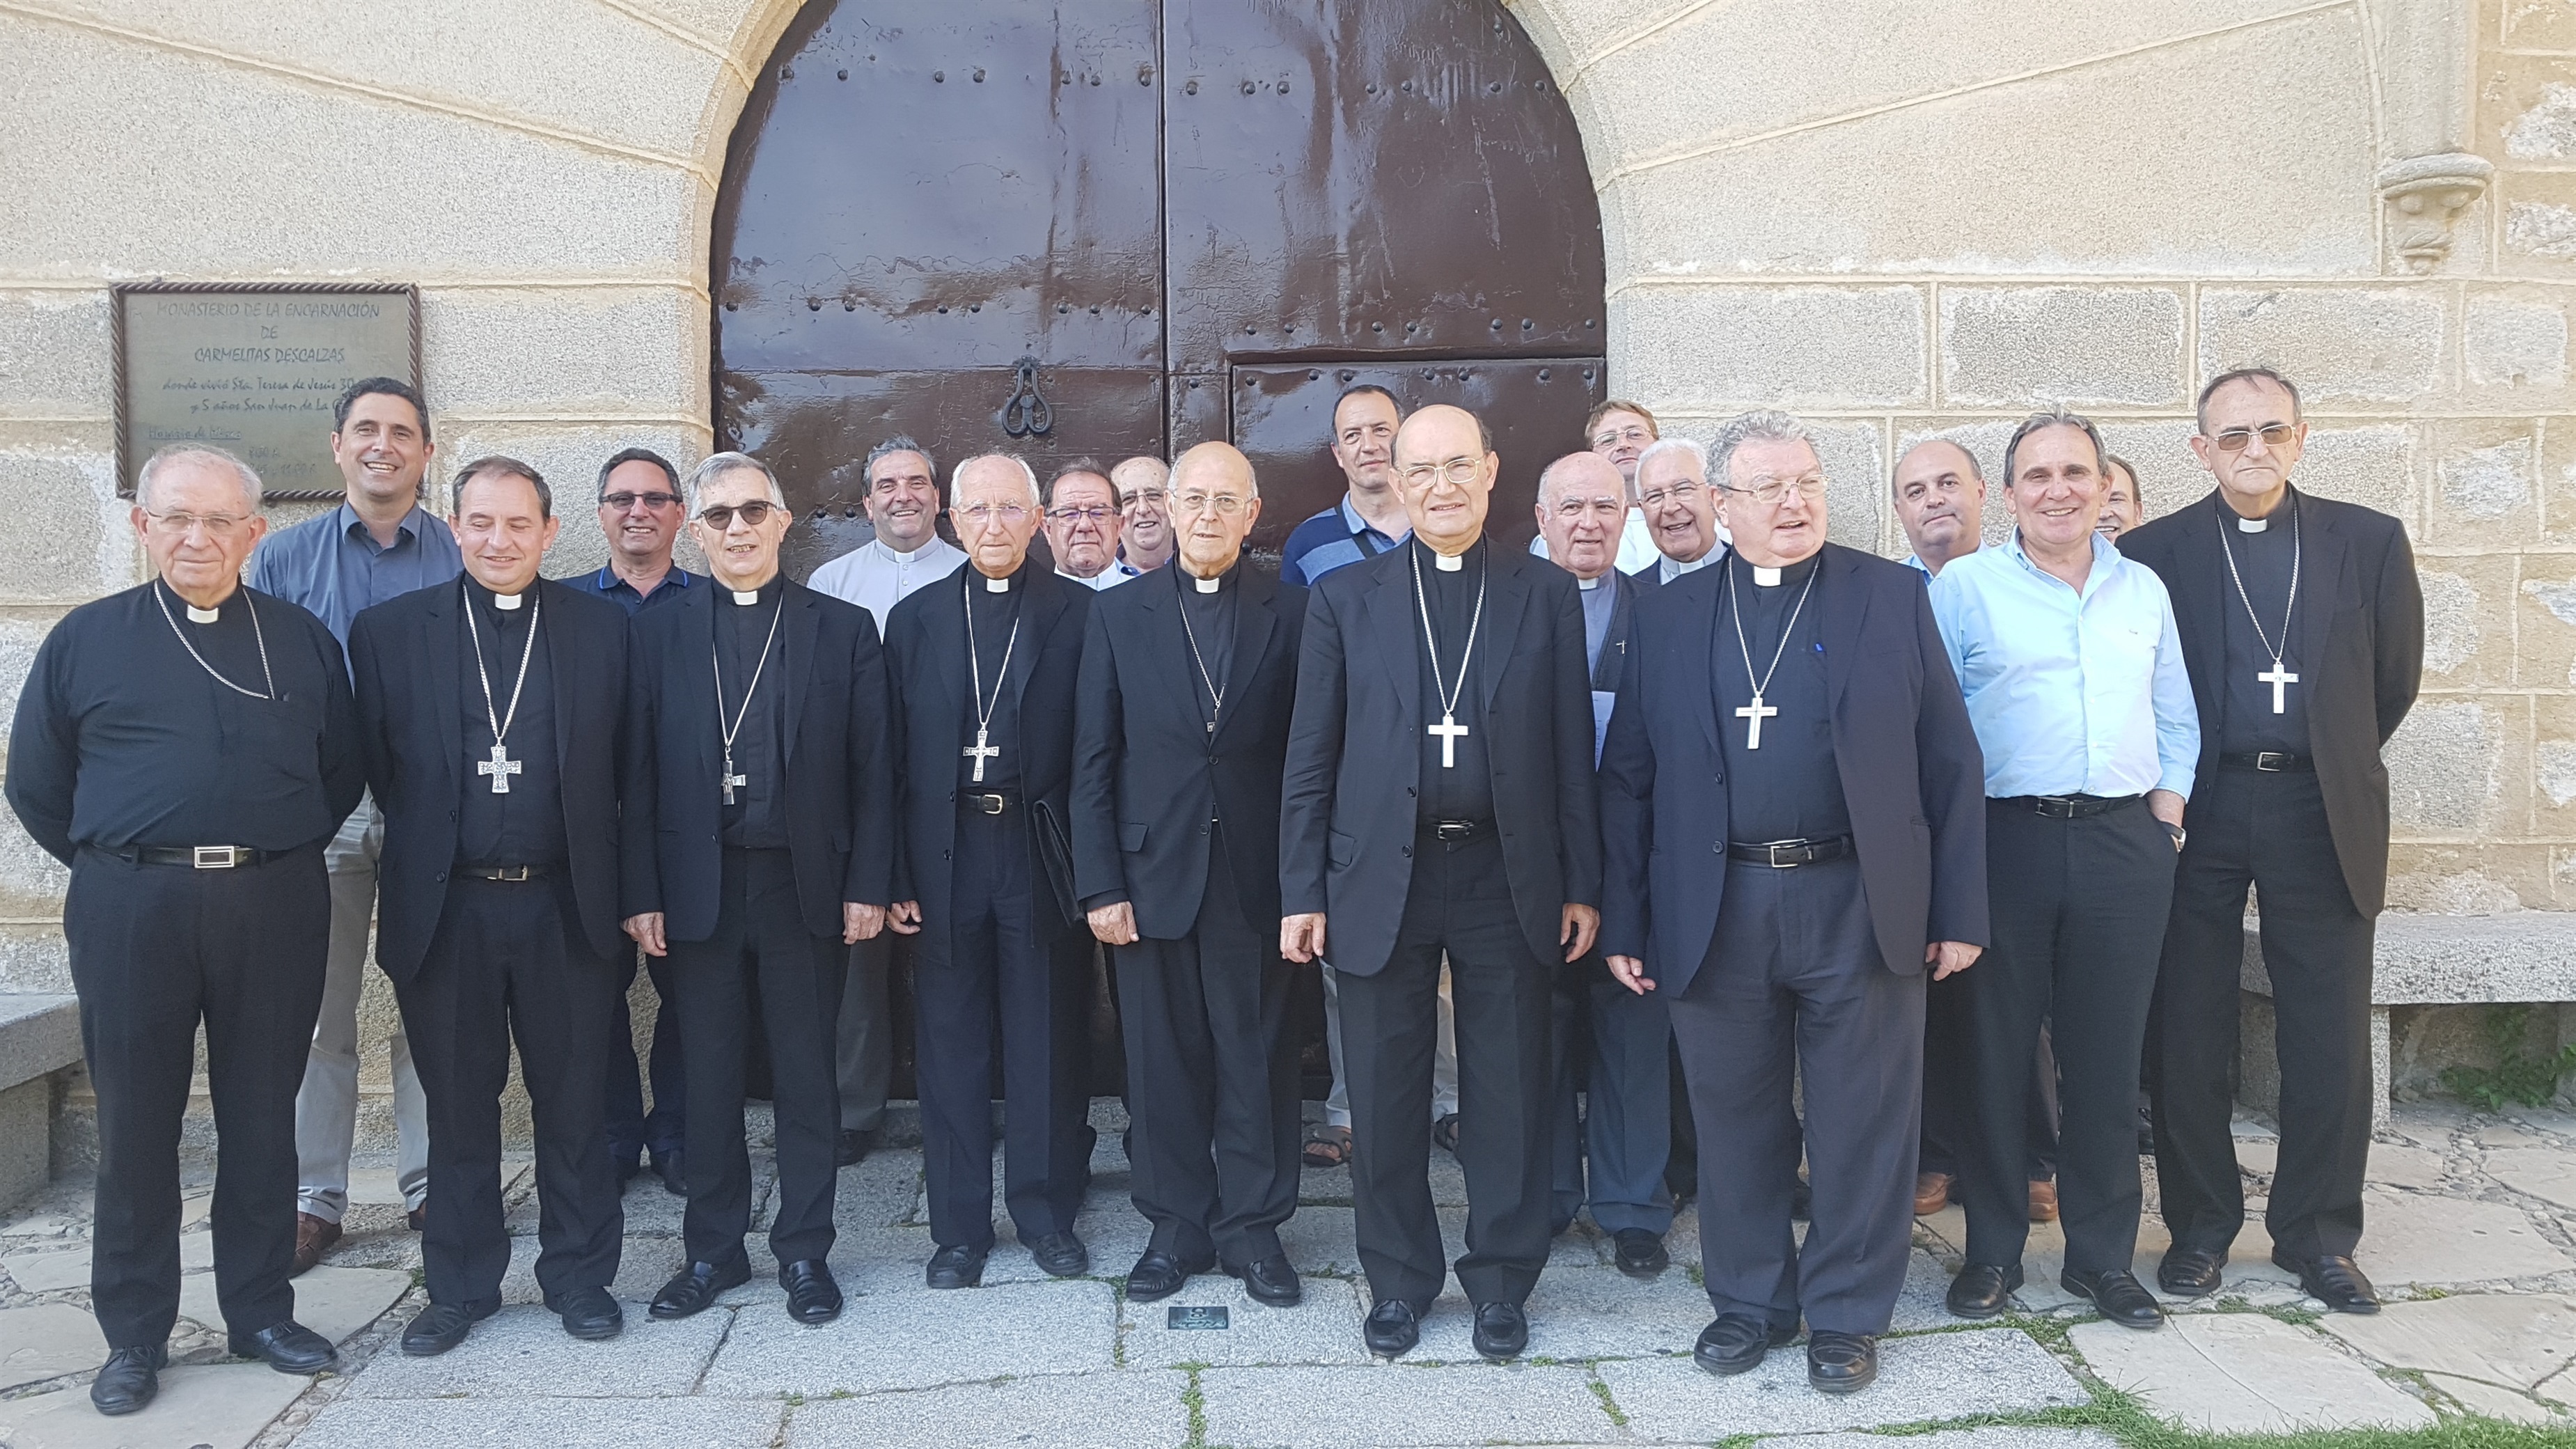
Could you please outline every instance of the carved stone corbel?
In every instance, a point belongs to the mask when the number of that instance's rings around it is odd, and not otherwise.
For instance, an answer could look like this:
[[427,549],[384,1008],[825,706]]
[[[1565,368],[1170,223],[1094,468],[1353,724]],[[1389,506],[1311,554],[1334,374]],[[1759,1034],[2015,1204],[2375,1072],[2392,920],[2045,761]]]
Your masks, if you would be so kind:
[[2380,170],[2376,184],[2386,210],[2389,244],[2410,271],[2419,274],[2429,273],[2448,257],[2452,246],[2455,221],[2485,193],[2495,168],[2485,158],[2460,152],[2448,152],[2393,161]]

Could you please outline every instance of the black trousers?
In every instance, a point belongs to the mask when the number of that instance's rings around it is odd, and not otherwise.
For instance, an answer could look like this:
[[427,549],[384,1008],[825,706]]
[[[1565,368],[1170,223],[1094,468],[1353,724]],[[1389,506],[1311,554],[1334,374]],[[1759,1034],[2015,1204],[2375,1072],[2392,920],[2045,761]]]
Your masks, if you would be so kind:
[[1022,1242],[1073,1229],[1087,1182],[1093,1134],[1081,1078],[1085,1055],[1082,1014],[1090,988],[1091,938],[1056,925],[1057,910],[1034,895],[1051,888],[1033,869],[1027,818],[1016,799],[1002,815],[960,810],[951,870],[954,920],[924,924],[950,933],[949,960],[942,968],[923,963],[916,974],[916,1072],[923,1121],[925,1168],[933,1241],[942,1247],[988,1248],[992,1242],[992,1099],[997,1036],[1004,1103],[1004,1200]]
[[1120,989],[1131,1115],[1132,1201],[1153,1227],[1151,1245],[1188,1261],[1213,1255],[1239,1268],[1282,1251],[1277,1228],[1295,1211],[1301,1166],[1300,1117],[1295,1056],[1285,1037],[1294,968],[1279,955],[1275,930],[1263,931],[1245,919],[1221,837],[1212,837],[1205,893],[1191,935],[1175,940],[1144,939],[1112,949]]
[[[606,1050],[604,1134],[612,1164],[631,1170],[648,1149],[657,1164],[670,1152],[684,1149],[686,1078],[675,989],[669,975],[669,957],[651,957],[630,949],[620,966]],[[647,1112],[635,1053],[627,994],[636,975],[639,955],[659,998],[649,1045],[648,1067],[653,1100]]]
[[765,1039],[772,1067],[778,1181],[769,1243],[781,1264],[825,1258],[832,1247],[838,1117],[833,1035],[845,968],[841,937],[812,935],[804,926],[788,851],[725,847],[722,852],[720,904],[716,925],[705,941],[669,943],[672,980],[677,988],[687,1075],[685,1244],[690,1262],[725,1263],[740,1255],[751,1217],[752,1184],[744,1131],[745,1072],[756,1032]]
[[1388,963],[1374,975],[1339,974],[1338,985],[1354,1132],[1353,1172],[1357,1250],[1375,1300],[1402,1299],[1423,1314],[1438,1296],[1447,1271],[1439,1222],[1428,1183],[1431,1077],[1436,1038],[1438,988],[1444,950],[1451,976],[1460,1088],[1459,1156],[1469,1197],[1464,1253],[1454,1268],[1471,1303],[1524,1303],[1548,1256],[1550,1204],[1551,990],[1557,964],[1532,955],[1513,908],[1498,835],[1452,845],[1425,831],[1416,835],[1407,901]]
[[[1969,987],[1964,974],[1928,984],[1924,1054],[1923,1107],[1919,1170],[1958,1177],[1963,1160],[1970,1155],[1974,1129]],[[2033,1183],[2054,1178],[2056,1169],[2059,1110],[2056,1061],[2050,1031],[2043,1021],[2025,1113],[2027,1175]]]
[[[1874,934],[1857,860],[1785,869],[1730,862],[1718,922],[1705,961],[1670,1009],[1699,1128],[1701,1238],[1705,1287],[1716,1313],[1756,1316],[1788,1329],[1804,1314],[1812,1328],[1862,1334],[1886,1332],[1905,1277],[1912,1236],[1925,977],[1888,971]],[[1791,1217],[1802,1135],[1792,1089],[1803,1065],[1804,1146],[1812,1188],[1811,1224],[1801,1247]]]
[[511,1251],[501,1199],[501,1096],[508,1083],[513,1036],[534,1118],[536,1189],[541,1212],[537,1280],[550,1299],[573,1288],[609,1286],[617,1275],[623,1226],[619,1189],[602,1127],[605,1063],[618,971],[595,955],[572,919],[568,884],[559,876],[521,882],[494,882],[456,875],[420,971],[396,991],[428,1106],[430,1196],[422,1246],[430,1301],[465,1307],[497,1306]]
[[2058,1180],[2067,1267],[2079,1271],[2127,1270],[2133,1262],[2141,1199],[2135,1115],[2136,1075],[2173,886],[2176,856],[2169,838],[2141,801],[2080,820],[2048,818],[1997,800],[1987,807],[1992,944],[1967,971],[1975,1131],[1961,1176],[1968,1224],[1967,1261],[1996,1267],[2019,1264],[2028,1233],[2027,1107],[2041,1021],[2049,1020],[2057,1053],[2061,1109]]
[[2265,1221],[2277,1251],[2298,1258],[2352,1254],[2363,1227],[2362,1191],[2373,1111],[2369,1020],[2375,923],[2355,910],[2335,852],[2315,774],[2221,767],[2191,802],[2189,842],[2180,859],[2157,993],[2155,1138],[2162,1212],[2176,1244],[2224,1254],[2243,1225],[2243,1192],[2230,1125],[2238,1060],[2242,923],[2249,882],[2259,892],[2262,955],[2272,983],[2280,1077],[2280,1145]]
[[1637,1228],[1661,1236],[1670,1230],[1675,1205],[1666,1181],[1672,1128],[1672,1034],[1668,1004],[1660,994],[1633,994],[1611,976],[1597,952],[1556,971],[1552,995],[1552,1234],[1564,1232],[1587,1206],[1597,1228],[1608,1233]]
[[97,1103],[99,1150],[92,1241],[92,1308],[110,1349],[164,1344],[176,1319],[181,1287],[179,1141],[192,1083],[197,1029],[205,1028],[209,1085],[222,1159],[210,1212],[218,1300],[229,1331],[254,1334],[294,1316],[294,1294],[288,1277],[295,1241],[298,1167],[294,1105],[323,994],[331,898],[319,843],[264,865],[212,870],[129,863],[85,848],[76,859],[64,908],[71,969],[79,999],[85,1055]]

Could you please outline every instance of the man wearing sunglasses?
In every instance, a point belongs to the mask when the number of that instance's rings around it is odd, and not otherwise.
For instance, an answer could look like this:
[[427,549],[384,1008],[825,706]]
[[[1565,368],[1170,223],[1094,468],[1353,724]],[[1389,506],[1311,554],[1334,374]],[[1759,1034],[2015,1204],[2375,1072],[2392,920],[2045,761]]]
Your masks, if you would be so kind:
[[[647,1114],[633,1045],[628,996],[636,970],[634,950],[624,956],[609,1043],[604,1128],[620,1182],[633,1179],[646,1152],[668,1193],[686,1196],[684,1130],[686,1084],[677,1012],[665,957],[647,956],[644,961],[659,1001],[648,1056],[654,1106]],[[673,548],[684,514],[677,467],[656,451],[638,446],[617,452],[602,465],[598,482],[598,521],[610,548],[610,561],[598,570],[565,582],[619,604],[630,618],[647,607],[667,606],[705,579],[674,565]]]
[[2265,1215],[2274,1260],[2335,1312],[2376,1313],[2376,1292],[2351,1259],[2362,1229],[2362,1188],[2373,1113],[2369,1029],[2375,919],[2385,902],[2390,790],[2379,752],[2416,699],[2424,651],[2423,600],[2403,524],[2383,513],[2302,493],[2290,481],[2307,437],[2295,386],[2268,368],[2224,372],[2201,391],[2193,450],[2218,485],[2208,497],[2120,538],[2120,551],[2152,568],[2168,585],[2202,727],[2191,833],[2181,852],[2156,988],[2157,1032],[2148,1045],[2161,1208],[2173,1238],[2157,1274],[2166,1293],[2196,1298],[2216,1292],[2245,1211],[2231,1130],[2230,1068],[2237,1062],[2243,921],[2249,883],[2260,895],[2262,960],[2273,984],[2280,1077],[2280,1155]]

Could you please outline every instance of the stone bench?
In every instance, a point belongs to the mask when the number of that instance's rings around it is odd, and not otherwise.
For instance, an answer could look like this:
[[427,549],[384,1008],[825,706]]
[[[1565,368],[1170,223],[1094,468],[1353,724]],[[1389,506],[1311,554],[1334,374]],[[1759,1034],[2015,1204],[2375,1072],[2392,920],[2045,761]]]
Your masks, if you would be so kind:
[[[2374,1128],[2385,1127],[2391,1095],[2390,1006],[2498,1003],[2548,1003],[2576,1001],[2576,912],[2526,911],[2488,916],[2384,913],[2377,923],[2371,1031],[2375,1095]],[[2244,990],[2270,998],[2273,990],[2263,963],[2258,928],[2248,919],[2241,982]]]
[[52,1084],[54,1075],[81,1063],[83,1052],[77,998],[69,995],[0,993],[0,1210],[15,1204],[50,1181]]

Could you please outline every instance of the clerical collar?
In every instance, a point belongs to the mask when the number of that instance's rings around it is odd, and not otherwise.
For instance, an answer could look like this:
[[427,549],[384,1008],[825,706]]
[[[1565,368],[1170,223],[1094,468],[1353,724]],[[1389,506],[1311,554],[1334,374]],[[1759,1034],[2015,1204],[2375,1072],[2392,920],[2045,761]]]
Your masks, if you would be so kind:
[[1761,588],[1777,588],[1783,584],[1799,584],[1813,567],[1819,555],[1815,555],[1780,568],[1774,568],[1754,564],[1740,554],[1735,555],[1749,570],[1752,583]]
[[777,596],[783,589],[784,575],[774,575],[755,590],[747,591],[726,587],[728,597],[736,606],[750,607]]
[[2232,506],[2222,505],[2233,520],[2237,530],[2242,533],[2255,534],[2266,532],[2273,518],[2280,516],[2287,510],[2295,506],[2295,491],[2285,486],[2282,498],[2276,503],[2271,513],[2259,518],[2247,517],[2237,513]]
[[969,571],[977,573],[982,580],[983,588],[987,593],[1001,594],[1010,592],[1026,567],[1025,566],[1009,575],[997,578],[981,574],[981,570],[975,570],[970,562]]
[[1481,535],[1470,543],[1467,548],[1454,555],[1441,554],[1416,534],[1412,539],[1437,572],[1458,572],[1464,569],[1469,559],[1477,555],[1478,551],[1484,547],[1486,541]]
[[901,563],[917,561],[925,551],[940,542],[935,533],[910,552],[895,549],[880,536],[873,541],[882,554],[890,561]]
[[1698,559],[1685,562],[1673,559],[1668,556],[1660,557],[1657,564],[1662,582],[1669,583],[1677,578],[1705,567],[1720,558],[1721,550],[1713,548]]
[[505,595],[487,590],[486,592],[493,608],[502,612],[514,612],[523,607],[526,597],[525,593]]
[[1591,577],[1578,579],[1578,589],[1584,591],[1592,591],[1598,589],[1603,581],[1600,576]]
[[186,616],[191,623],[209,625],[218,622],[221,617],[220,605],[214,609],[201,609],[193,605],[186,605]]

